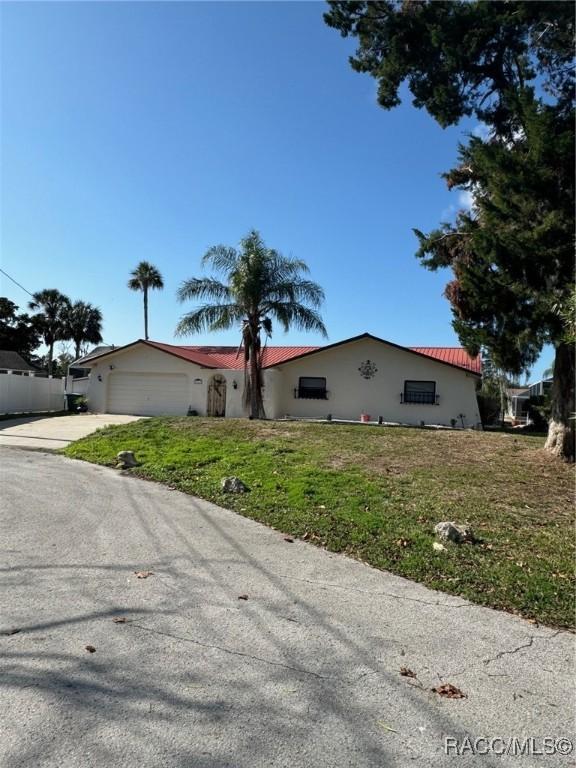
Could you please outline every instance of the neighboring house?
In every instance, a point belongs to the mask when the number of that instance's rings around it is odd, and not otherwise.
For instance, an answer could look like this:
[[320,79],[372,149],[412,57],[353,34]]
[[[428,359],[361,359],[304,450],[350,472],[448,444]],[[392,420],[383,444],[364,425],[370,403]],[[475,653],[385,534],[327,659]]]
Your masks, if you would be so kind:
[[116,348],[112,345],[102,345],[96,347],[89,353],[71,363],[68,368],[68,374],[66,378],[66,394],[75,394],[86,395],[88,390],[90,369],[89,361],[95,357],[111,351]]
[[0,373],[6,373],[10,372],[23,375],[38,374],[44,373],[41,369],[30,364],[17,352],[9,350],[0,350]]
[[547,378],[521,388],[508,388],[506,392],[507,405],[504,420],[515,424],[529,424],[531,421],[529,410],[529,402],[531,398],[536,398],[541,397],[550,392],[553,382],[553,378]]
[[553,378],[551,377],[539,381],[532,384],[528,385],[529,395],[531,397],[538,397],[543,396],[551,390],[553,382]]
[[516,424],[526,424],[528,421],[528,403],[530,396],[528,387],[511,387],[506,390],[506,408],[503,420]]
[[114,345],[102,345],[96,347],[87,354],[71,363],[68,370],[68,375],[74,378],[80,378],[87,377],[90,372],[90,366],[83,365],[85,362],[90,360],[94,357],[98,356],[111,351],[115,349]]
[[[326,418],[359,421],[361,417],[395,423],[477,427],[480,422],[476,392],[481,373],[481,362],[459,348],[403,347],[367,334],[322,347],[266,347],[263,352],[264,405],[267,417]],[[90,411],[147,415],[183,415],[188,414],[239,417],[247,414],[243,404],[244,374],[243,352],[236,347],[182,346],[139,340],[134,343],[85,358],[77,363],[90,370],[87,391]]]

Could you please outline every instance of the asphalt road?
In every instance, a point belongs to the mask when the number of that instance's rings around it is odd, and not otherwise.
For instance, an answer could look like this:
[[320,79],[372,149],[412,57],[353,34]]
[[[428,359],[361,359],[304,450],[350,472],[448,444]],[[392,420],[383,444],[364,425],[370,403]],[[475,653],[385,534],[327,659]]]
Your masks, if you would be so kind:
[[[176,768],[352,768],[400,766],[573,766],[574,756],[445,756],[444,738],[571,737],[574,723],[574,636],[469,604],[301,542],[287,543],[282,534],[192,497],[109,470],[39,452],[0,447],[1,514],[0,673],[0,765],[7,768]],[[461,689],[467,698],[445,700],[430,688],[449,682]],[[399,674],[403,665],[418,674],[414,680]],[[138,579],[134,571],[153,571],[149,578]]]

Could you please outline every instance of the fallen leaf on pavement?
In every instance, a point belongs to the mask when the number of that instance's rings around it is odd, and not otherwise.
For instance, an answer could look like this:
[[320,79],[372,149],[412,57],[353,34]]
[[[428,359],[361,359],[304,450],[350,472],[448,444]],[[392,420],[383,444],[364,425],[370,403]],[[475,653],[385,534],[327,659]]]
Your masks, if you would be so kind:
[[126,617],[114,617],[113,620],[113,622],[118,624],[122,623],[126,623],[127,621]]
[[449,683],[447,683],[431,689],[434,692],[444,697],[449,698],[466,698],[466,696],[460,689]]
[[154,575],[154,572],[150,571],[138,571],[134,572],[138,579],[145,579],[152,575]]
[[294,543],[294,539],[292,537],[286,536],[285,538],[284,536],[284,541],[288,542],[289,543]]
[[238,600],[245,600],[245,601],[249,599],[247,594],[242,594],[238,596]]
[[411,678],[415,678],[417,677],[416,673],[409,668],[403,666],[403,667],[400,668],[400,675],[403,676]]
[[90,645],[86,645],[84,649],[90,653],[94,653],[96,652],[96,648],[94,646]]
[[382,721],[377,721],[377,723],[383,730],[395,733],[399,733],[397,730],[388,725]]

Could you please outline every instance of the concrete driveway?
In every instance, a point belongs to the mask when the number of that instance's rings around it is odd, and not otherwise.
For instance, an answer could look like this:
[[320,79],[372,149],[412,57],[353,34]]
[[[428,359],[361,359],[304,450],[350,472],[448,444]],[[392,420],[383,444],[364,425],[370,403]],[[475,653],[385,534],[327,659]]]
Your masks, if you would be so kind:
[[128,423],[142,417],[124,415],[102,414],[75,414],[67,416],[42,417],[30,416],[0,421],[0,446],[39,448],[53,450],[64,447],[70,443],[87,435],[99,428],[107,425]]
[[[46,453],[0,448],[1,494],[0,643],[1,667],[0,765],[12,768],[379,768],[414,766],[569,766],[573,758],[560,756],[445,755],[444,739],[485,738],[535,738],[532,749],[542,749],[542,738],[571,738],[573,722],[574,643],[571,635],[467,603],[298,541],[196,498],[110,470]],[[466,698],[444,699],[430,689],[446,682],[461,688]],[[414,670],[415,678],[400,675],[401,666]],[[135,571],[152,571],[148,578],[138,578]]]

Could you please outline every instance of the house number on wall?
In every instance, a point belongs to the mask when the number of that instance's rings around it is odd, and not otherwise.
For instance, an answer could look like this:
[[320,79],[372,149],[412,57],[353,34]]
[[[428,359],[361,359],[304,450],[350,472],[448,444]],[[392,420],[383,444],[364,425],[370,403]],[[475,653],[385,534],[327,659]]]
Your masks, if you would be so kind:
[[360,365],[358,369],[362,377],[366,379],[369,379],[374,377],[378,370],[375,364],[370,360],[366,360]]

